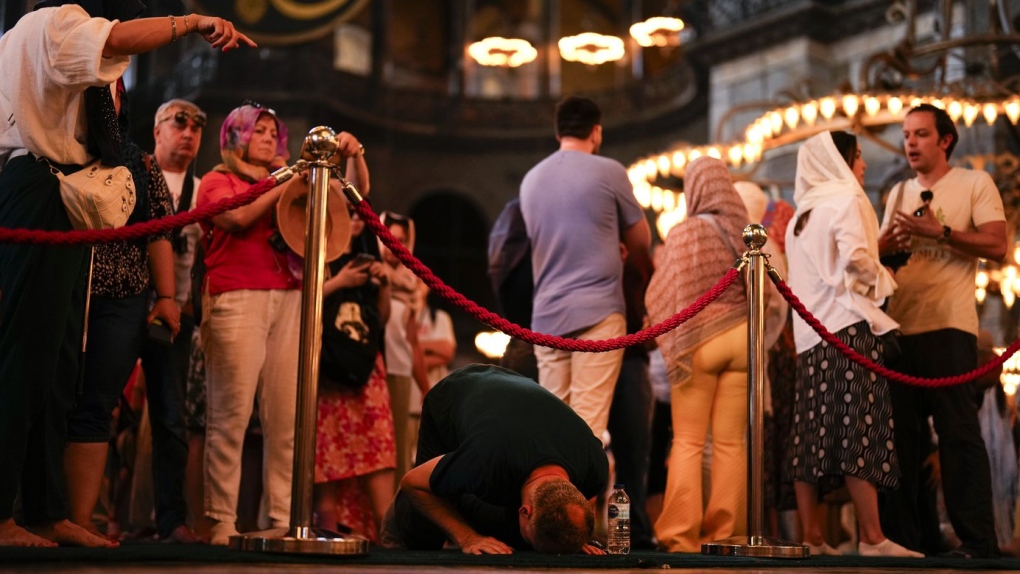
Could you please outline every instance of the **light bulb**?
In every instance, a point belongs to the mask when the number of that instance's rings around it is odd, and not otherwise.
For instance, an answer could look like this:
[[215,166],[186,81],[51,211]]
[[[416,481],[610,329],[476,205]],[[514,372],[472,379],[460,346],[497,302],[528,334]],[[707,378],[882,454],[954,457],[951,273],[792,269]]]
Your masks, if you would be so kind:
[[845,94],[842,99],[842,103],[844,112],[847,117],[851,117],[855,116],[859,106],[859,100],[857,96],[853,94]]
[[769,117],[773,134],[778,135],[782,131],[782,127],[783,123],[782,115],[776,111],[774,111],[769,114]]
[[803,105],[800,110],[801,116],[808,125],[814,125],[818,115],[818,104],[814,101],[810,101]]
[[824,97],[819,102],[819,110],[823,117],[827,120],[831,119],[835,113],[836,105],[835,97]]
[[995,104],[991,103],[985,103],[982,107],[982,114],[988,125],[992,125],[997,117],[998,113],[997,109]]
[[743,155],[743,151],[741,145],[733,145],[727,149],[727,154],[731,165],[735,167],[739,167]]
[[1016,124],[1020,118],[1020,98],[1014,97],[1009,99],[1004,105],[1005,112],[1011,123]]
[[979,113],[979,107],[978,105],[968,102],[964,104],[963,115],[964,122],[966,127],[971,127]]
[[903,106],[903,102],[899,97],[893,96],[887,102],[887,108],[892,115],[898,115],[902,110]]
[[950,117],[955,124],[959,119],[963,113],[963,105],[957,100],[953,99],[948,105],[946,109],[947,113]]
[[869,96],[864,99],[864,107],[866,114],[870,117],[874,117],[880,111],[881,107],[881,103],[875,96]]
[[786,124],[791,130],[796,128],[797,125],[800,118],[800,113],[796,106],[791,106],[786,108],[784,112],[784,117]]

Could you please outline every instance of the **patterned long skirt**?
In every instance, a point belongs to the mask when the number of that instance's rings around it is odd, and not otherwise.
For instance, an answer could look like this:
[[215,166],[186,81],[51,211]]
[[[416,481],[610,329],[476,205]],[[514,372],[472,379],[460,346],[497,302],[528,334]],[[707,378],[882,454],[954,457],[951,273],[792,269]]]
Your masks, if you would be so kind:
[[[881,489],[890,489],[898,486],[899,470],[893,440],[894,427],[888,383],[885,379],[851,361],[834,347],[823,341],[809,350],[798,355],[791,449],[788,454],[787,468],[792,479],[818,485],[820,497],[842,485],[847,475],[871,482]],[[883,344],[871,332],[867,323],[862,321],[837,332],[837,337],[852,348],[879,363]]]
[[374,542],[378,528],[373,513],[370,498],[357,479],[380,470],[395,468],[396,459],[395,436],[383,359],[380,354],[367,384],[359,390],[327,390],[320,388],[318,403],[316,459],[314,478],[316,483],[337,481],[336,510],[338,522]]

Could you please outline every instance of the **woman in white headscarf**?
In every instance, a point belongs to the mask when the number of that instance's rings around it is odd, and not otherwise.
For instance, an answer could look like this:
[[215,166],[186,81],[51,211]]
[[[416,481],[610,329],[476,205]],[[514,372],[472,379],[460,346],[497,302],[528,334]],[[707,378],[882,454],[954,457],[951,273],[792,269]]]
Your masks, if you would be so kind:
[[[845,483],[855,506],[860,532],[859,553],[863,556],[924,557],[885,538],[879,520],[877,497],[878,488],[896,488],[900,474],[894,448],[891,404],[887,380],[850,361],[832,345],[826,344],[799,316],[794,318],[794,334],[798,353],[792,448],[788,455],[804,537],[813,554],[839,554],[823,540],[816,512],[820,496]],[[880,336],[899,326],[879,308],[896,286],[891,274],[879,261],[877,216],[862,188],[866,166],[855,136],[844,132],[823,132],[806,141],[799,151],[795,187],[797,210],[786,236],[790,288],[827,329],[860,353],[878,362],[884,351]]]

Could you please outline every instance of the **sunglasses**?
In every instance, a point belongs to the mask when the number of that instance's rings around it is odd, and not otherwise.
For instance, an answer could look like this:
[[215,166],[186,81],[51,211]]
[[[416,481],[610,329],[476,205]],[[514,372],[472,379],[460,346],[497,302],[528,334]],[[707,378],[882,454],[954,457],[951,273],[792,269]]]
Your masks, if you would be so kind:
[[924,190],[920,192],[920,198],[923,203],[923,205],[916,210],[915,209],[914,215],[918,217],[922,217],[929,206],[933,198],[933,192],[929,190]]
[[187,127],[189,118],[198,129],[204,128],[207,123],[207,115],[203,112],[198,112],[192,113],[182,110],[170,116],[164,118],[157,122],[157,125],[166,121],[173,120],[177,127],[183,129]]
[[258,102],[250,99],[247,99],[242,102],[242,106],[250,106],[259,109],[263,110],[268,113],[274,116],[277,116],[276,112],[272,109],[264,106]]

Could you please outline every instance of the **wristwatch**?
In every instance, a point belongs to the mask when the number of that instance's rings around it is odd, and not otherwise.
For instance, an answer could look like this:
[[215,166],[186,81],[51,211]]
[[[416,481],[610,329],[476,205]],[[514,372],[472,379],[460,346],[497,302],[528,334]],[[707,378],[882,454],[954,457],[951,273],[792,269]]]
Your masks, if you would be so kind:
[[948,225],[944,225],[942,234],[938,237],[937,242],[941,244],[947,243],[950,237],[952,230]]

